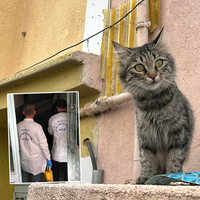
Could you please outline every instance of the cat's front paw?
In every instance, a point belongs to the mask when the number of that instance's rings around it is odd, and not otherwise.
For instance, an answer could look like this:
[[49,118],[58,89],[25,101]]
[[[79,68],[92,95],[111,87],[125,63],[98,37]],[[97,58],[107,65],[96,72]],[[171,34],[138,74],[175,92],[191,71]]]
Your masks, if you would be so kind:
[[141,177],[141,176],[137,179],[136,184],[145,184],[145,183],[148,179],[149,178]]

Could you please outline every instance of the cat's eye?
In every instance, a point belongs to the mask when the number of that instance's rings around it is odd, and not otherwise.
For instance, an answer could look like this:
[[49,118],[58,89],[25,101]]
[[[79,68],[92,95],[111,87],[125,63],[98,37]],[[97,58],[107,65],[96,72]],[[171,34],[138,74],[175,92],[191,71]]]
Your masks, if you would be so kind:
[[158,68],[162,66],[163,64],[163,60],[160,59],[156,61],[155,64],[156,68]]
[[136,71],[141,72],[145,69],[143,65],[141,64],[137,64],[135,67]]

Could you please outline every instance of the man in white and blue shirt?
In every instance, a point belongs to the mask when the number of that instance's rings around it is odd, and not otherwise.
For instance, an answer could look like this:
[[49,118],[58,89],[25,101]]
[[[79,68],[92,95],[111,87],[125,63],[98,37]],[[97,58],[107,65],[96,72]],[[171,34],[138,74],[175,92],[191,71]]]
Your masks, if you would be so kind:
[[53,143],[51,152],[52,154],[52,165],[53,165],[52,169],[53,173],[53,177],[54,181],[59,181],[59,165],[62,164],[64,165],[64,181],[66,181],[68,180],[67,169],[67,114],[66,109],[67,111],[66,101],[63,99],[59,99],[61,100],[58,100],[56,105],[57,111],[58,113],[52,116],[49,120],[48,128],[48,132],[52,135],[53,135]]

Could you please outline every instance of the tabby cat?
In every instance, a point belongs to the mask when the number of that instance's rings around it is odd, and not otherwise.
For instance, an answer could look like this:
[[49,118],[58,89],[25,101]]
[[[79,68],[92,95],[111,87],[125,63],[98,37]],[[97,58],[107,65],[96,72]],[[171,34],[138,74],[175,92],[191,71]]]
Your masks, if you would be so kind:
[[174,60],[172,56],[168,51],[161,38],[164,29],[162,29],[156,39],[140,47],[134,48],[127,48],[115,42],[113,42],[114,47],[118,55],[120,68],[118,74],[123,87],[128,92],[132,95],[135,103],[136,111],[137,134],[138,136],[140,152],[141,174],[136,183],[139,184],[144,184],[148,179],[157,174],[182,172],[182,166],[189,148],[194,124],[192,111],[186,98],[178,88],[175,79],[175,72],[176,72]]

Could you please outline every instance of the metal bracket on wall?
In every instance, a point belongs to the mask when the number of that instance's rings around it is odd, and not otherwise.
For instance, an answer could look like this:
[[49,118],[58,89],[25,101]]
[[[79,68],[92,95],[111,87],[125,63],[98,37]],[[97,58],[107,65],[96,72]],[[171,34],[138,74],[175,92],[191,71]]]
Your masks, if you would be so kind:
[[136,31],[136,33],[138,29],[143,27],[147,27],[149,29],[151,25],[151,21],[147,22],[138,22],[135,27]]

